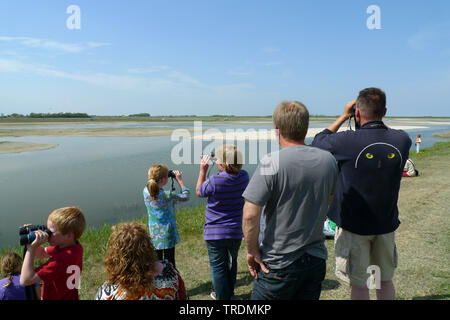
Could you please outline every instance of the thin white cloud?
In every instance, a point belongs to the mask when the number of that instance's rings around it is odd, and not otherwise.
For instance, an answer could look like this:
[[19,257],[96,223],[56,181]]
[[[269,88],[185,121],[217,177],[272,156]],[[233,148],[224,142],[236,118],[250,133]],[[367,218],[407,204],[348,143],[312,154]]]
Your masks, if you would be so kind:
[[227,74],[231,76],[249,76],[253,73],[249,71],[242,67],[237,67],[232,69],[228,71],[227,70]]
[[75,43],[65,43],[57,41],[45,39],[32,38],[28,37],[18,37],[0,36],[0,41],[5,42],[9,42],[16,43],[23,46],[31,48],[41,48],[46,50],[63,52],[70,53],[78,53],[89,49],[102,47],[110,45],[109,43],[97,42]]
[[172,79],[179,83],[191,85],[198,87],[205,87],[206,85],[200,81],[190,76],[175,70],[168,66],[164,65],[160,65],[158,66],[154,66],[142,68],[141,67],[135,68],[129,68],[127,71],[128,73],[136,75],[146,75],[158,73],[160,77],[163,77]]
[[273,62],[268,62],[264,63],[264,66],[268,67],[275,66],[283,64],[282,63],[278,61],[271,61]]
[[218,91],[222,91],[226,88],[236,90],[243,90],[255,88],[251,83],[238,83],[231,85],[208,85],[188,75],[171,69],[164,75],[160,75],[157,77],[151,77],[134,74],[87,73],[73,73],[59,70],[47,65],[24,62],[18,60],[2,58],[0,56],[0,73],[20,73],[33,74],[42,77],[48,77],[57,78],[82,82],[97,86],[111,88],[117,90],[124,90],[159,93],[163,91],[171,92],[175,91],[182,92],[180,91],[188,92],[191,90],[201,90],[201,92],[209,91],[211,92]]
[[134,90],[144,90],[150,86],[162,86],[174,85],[170,81],[166,81],[163,79],[146,79],[125,75],[117,75],[105,73],[74,73],[58,70],[50,66],[46,65],[21,62],[17,60],[5,59],[0,58],[0,73],[21,73],[34,74],[38,76],[58,78],[83,82],[98,86],[107,87],[115,89]]
[[275,47],[266,47],[261,50],[266,53],[271,53],[280,52],[281,50],[279,48]]
[[143,68],[142,67],[138,68],[129,68],[127,71],[128,73],[133,74],[150,74],[164,71],[172,69],[170,67],[163,65],[160,66],[155,66]]
[[424,26],[419,30],[408,38],[407,42],[410,47],[415,50],[436,50],[441,51],[445,53],[450,49],[449,42],[450,44],[450,21],[449,21],[427,26]]

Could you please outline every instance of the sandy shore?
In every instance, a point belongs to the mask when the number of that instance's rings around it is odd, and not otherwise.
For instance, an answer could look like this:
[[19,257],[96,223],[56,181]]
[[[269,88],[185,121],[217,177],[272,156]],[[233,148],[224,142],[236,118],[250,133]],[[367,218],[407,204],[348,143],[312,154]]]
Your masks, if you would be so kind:
[[[237,141],[248,140],[252,141],[254,140],[258,140],[262,141],[267,140],[276,140],[274,130],[228,130],[222,131],[215,129],[208,129],[202,134],[197,134],[192,137],[192,139],[197,140],[215,140],[219,139],[226,140],[233,140]],[[309,128],[307,133],[306,138],[312,138],[318,133],[324,130],[326,128]],[[390,126],[390,128],[395,129],[407,130],[418,129],[423,129],[428,127],[420,126]],[[348,130],[347,126],[342,126],[339,131],[344,131]]]
[[442,138],[450,138],[450,131],[448,131],[444,132],[434,133],[433,136],[434,136]]
[[[175,128],[147,128],[143,127],[139,128],[113,128],[105,127],[103,128],[79,128],[31,129],[0,129],[0,137],[13,137],[36,136],[80,136],[103,137],[141,137],[162,136],[171,135]],[[191,129],[185,129],[189,131],[194,131]]]
[[34,151],[45,150],[53,148],[57,146],[57,144],[41,144],[35,143],[21,142],[17,142],[4,141],[0,142],[0,154],[21,153],[21,152]]
[[[220,139],[225,140],[241,141],[246,140],[253,141],[257,140],[262,141],[275,140],[276,138],[273,130],[244,128],[240,129],[237,121],[235,129],[220,130],[221,125],[214,129],[194,129],[194,127],[177,129],[176,127],[170,128],[140,127],[133,128],[121,127],[111,127],[91,128],[87,127],[71,128],[44,128],[10,129],[0,129],[0,137],[50,136],[74,136],[97,137],[140,137],[169,136],[173,134],[185,133],[190,139],[211,141]],[[55,147],[57,145],[16,142],[4,142],[0,144],[0,154],[30,151],[43,150]],[[422,129],[428,127],[415,125],[392,125],[391,128],[407,130],[416,129]],[[309,128],[306,138],[312,138],[325,128]],[[340,131],[346,131],[348,126],[342,126]]]

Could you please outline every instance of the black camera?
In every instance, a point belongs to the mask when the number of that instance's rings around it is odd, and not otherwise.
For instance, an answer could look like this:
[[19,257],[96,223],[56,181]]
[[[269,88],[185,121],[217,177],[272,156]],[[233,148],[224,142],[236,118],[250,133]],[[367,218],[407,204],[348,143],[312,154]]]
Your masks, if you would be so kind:
[[31,226],[19,228],[20,245],[23,246],[28,245],[26,244],[31,244],[35,239],[36,238],[35,231],[40,230],[41,230],[47,233],[50,238],[52,234],[52,232],[44,225],[31,225]]
[[169,170],[168,173],[168,177],[171,178],[175,178],[176,177],[174,171],[173,170]]

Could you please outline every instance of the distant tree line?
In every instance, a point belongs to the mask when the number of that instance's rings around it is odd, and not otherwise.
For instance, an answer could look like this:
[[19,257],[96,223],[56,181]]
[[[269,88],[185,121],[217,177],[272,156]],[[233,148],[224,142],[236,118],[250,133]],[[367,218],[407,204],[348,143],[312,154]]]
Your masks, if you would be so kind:
[[133,114],[127,115],[130,117],[148,117],[152,116],[148,113],[136,113],[138,114]]
[[31,113],[28,115],[19,114],[15,113],[11,113],[13,114],[7,115],[1,114],[0,117],[5,118],[91,118],[91,116],[86,113]]

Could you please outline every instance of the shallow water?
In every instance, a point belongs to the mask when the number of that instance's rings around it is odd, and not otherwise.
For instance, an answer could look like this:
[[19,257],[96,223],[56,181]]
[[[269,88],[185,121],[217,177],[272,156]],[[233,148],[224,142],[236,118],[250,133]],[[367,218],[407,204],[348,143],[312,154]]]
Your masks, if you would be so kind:
[[[7,138],[8,141],[19,141],[40,143],[59,144],[56,148],[40,151],[0,155],[0,247],[7,245],[16,245],[18,241],[18,227],[26,223],[45,224],[49,213],[54,209],[67,206],[79,206],[85,214],[88,226],[97,226],[103,223],[113,223],[145,216],[146,211],[141,193],[147,181],[147,170],[152,164],[162,163],[173,169],[181,170],[183,174],[183,181],[191,190],[191,200],[178,207],[194,206],[206,203],[206,199],[199,199],[195,194],[195,187],[198,175],[200,155],[194,155],[193,145],[191,151],[191,160],[194,164],[173,165],[171,151],[180,141],[171,141],[170,136],[137,138],[131,137],[33,137]],[[450,125],[437,123],[425,129],[407,131],[414,142],[417,132],[422,134],[422,148],[444,140],[431,136],[434,132],[450,130]],[[271,123],[241,123],[234,125],[227,123],[202,124],[204,128],[217,128],[223,132],[227,129],[272,129]],[[257,162],[247,163],[254,151],[247,142],[243,148],[245,160],[244,169],[251,175],[256,168]],[[329,122],[313,122],[310,127],[327,127]],[[258,145],[258,160],[265,154],[264,149]],[[275,146],[269,141],[264,144],[268,152]],[[212,142],[204,141],[199,149],[204,149]],[[192,127],[192,123],[186,123],[175,127]],[[213,167],[209,174],[217,174],[217,169]],[[308,145],[313,140],[309,138],[305,141]],[[388,125],[397,125],[394,121]],[[143,124],[125,124],[129,126]],[[170,188],[170,182],[164,189]],[[403,121],[398,124],[407,125]],[[162,124],[150,124],[156,126]]]

